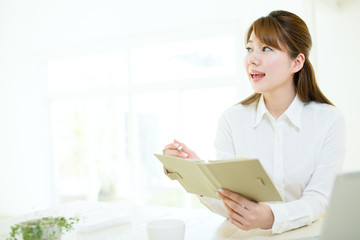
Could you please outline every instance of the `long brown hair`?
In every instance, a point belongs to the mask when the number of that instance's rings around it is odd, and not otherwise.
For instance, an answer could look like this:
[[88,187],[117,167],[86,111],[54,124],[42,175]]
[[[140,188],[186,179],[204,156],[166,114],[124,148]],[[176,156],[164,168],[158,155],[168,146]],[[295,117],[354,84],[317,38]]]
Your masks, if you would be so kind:
[[[294,82],[299,98],[306,103],[313,101],[333,105],[325,96],[321,91],[317,84],[313,67],[308,58],[312,45],[311,35],[310,34],[306,24],[300,17],[290,12],[278,10],[272,12],[267,16],[257,19],[249,28],[246,35],[245,41],[247,44],[253,32],[262,43],[281,50],[279,43],[286,48],[291,58],[294,59],[302,52],[305,56],[305,61],[302,69],[294,74]],[[241,104],[248,105],[258,101],[261,95],[260,93],[255,93],[239,103]]]

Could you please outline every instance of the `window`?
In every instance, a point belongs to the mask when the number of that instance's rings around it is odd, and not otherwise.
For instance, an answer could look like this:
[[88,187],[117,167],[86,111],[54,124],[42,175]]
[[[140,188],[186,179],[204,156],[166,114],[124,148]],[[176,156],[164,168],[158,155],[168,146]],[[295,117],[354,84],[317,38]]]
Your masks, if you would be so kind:
[[63,201],[78,199],[101,200],[123,200],[141,203],[180,206],[199,206],[198,202],[190,195],[185,193],[178,183],[170,180],[163,173],[161,163],[152,155],[162,151],[164,145],[172,141],[175,136],[192,148],[203,158],[215,158],[213,143],[218,119],[221,113],[237,101],[236,72],[235,40],[232,34],[188,41],[176,42],[139,48],[131,48],[120,51],[49,60],[48,65],[48,88],[50,103],[53,153],[57,174],[56,180],[59,197]]
[[48,62],[48,90],[50,93],[63,92],[71,90],[97,89],[99,88],[123,86],[128,84],[128,74],[127,57],[126,52],[113,52],[111,53],[106,53],[70,58],[65,58],[53,60]]
[[229,35],[204,39],[180,42],[173,43],[169,44],[159,45],[134,50],[132,54],[131,63],[132,81],[137,82],[175,81],[182,79],[189,79],[231,75],[235,73],[235,60],[234,38]]

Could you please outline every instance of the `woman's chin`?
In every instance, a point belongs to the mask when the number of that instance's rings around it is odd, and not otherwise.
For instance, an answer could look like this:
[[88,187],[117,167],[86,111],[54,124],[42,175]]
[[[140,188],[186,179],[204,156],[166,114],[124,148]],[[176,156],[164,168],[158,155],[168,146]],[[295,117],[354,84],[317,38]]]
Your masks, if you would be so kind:
[[256,87],[252,86],[254,87],[252,87],[254,92],[257,93],[261,94],[264,93],[265,89],[264,88]]

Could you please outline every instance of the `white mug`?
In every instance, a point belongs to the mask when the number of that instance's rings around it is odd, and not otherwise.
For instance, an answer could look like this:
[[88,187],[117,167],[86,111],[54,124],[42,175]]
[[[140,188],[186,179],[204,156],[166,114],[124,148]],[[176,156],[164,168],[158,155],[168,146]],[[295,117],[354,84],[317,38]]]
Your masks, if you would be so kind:
[[148,223],[147,226],[148,239],[151,240],[184,240],[185,230],[185,225],[184,221],[175,219],[163,219],[161,220],[155,220]]

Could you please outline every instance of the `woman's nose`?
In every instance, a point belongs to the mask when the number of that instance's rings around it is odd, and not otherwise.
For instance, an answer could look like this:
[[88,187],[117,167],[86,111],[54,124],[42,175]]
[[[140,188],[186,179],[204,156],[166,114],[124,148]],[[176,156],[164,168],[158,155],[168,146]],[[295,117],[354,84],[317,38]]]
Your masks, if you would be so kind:
[[250,65],[259,65],[260,61],[260,57],[258,53],[256,52],[251,52],[253,53],[249,53],[247,56],[247,64]]

